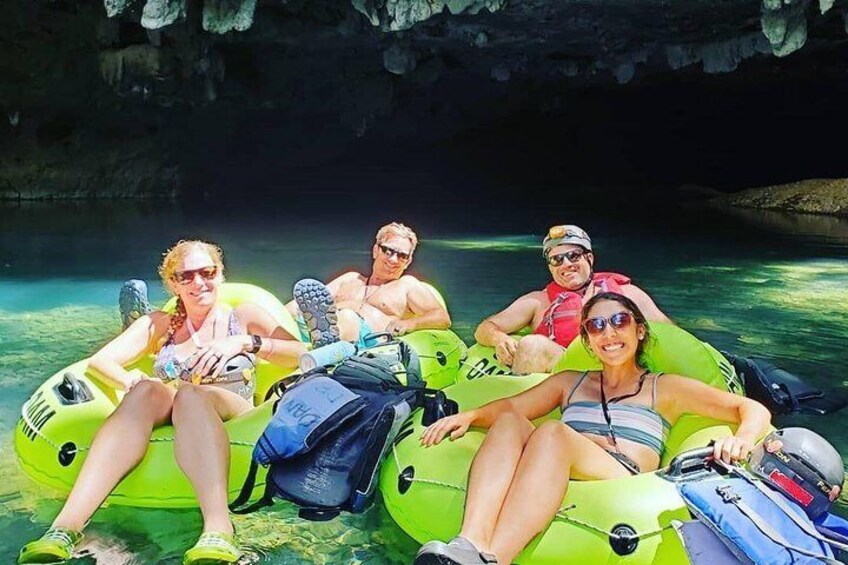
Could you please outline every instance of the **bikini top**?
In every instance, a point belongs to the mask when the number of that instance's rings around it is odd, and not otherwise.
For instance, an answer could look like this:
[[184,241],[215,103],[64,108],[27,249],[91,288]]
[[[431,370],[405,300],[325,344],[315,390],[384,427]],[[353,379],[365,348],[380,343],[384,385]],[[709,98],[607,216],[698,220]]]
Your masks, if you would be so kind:
[[[154,362],[153,369],[154,376],[160,379],[164,382],[168,382],[187,374],[189,374],[189,369],[185,366],[184,360],[177,359],[173,335],[165,343],[156,355]],[[227,332],[227,336],[238,335],[244,333],[240,325],[237,317],[235,311],[231,310],[229,315]]]
[[[661,456],[671,426],[669,422],[655,410],[657,381],[663,373],[659,373],[654,379],[653,385],[651,406],[618,403],[614,401],[607,404],[612,425],[616,437],[632,441],[645,446]],[[581,377],[568,396],[562,414],[561,421],[573,428],[577,432],[603,436],[609,436],[609,431],[601,403],[596,401],[584,401],[570,402],[574,393],[587,376],[588,370]]]

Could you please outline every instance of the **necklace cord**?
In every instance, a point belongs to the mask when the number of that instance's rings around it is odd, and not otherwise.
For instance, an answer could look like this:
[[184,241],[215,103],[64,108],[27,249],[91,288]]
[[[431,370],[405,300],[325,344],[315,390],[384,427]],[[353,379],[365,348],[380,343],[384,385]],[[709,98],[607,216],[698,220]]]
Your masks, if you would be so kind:
[[646,376],[651,372],[646,369],[639,377],[638,385],[635,391],[631,393],[614,397],[608,401],[604,389],[604,373],[601,369],[600,378],[600,390],[602,411],[609,431],[609,438],[617,453],[621,453],[617,443],[617,439],[613,427],[608,405],[616,402],[637,396],[642,390]]

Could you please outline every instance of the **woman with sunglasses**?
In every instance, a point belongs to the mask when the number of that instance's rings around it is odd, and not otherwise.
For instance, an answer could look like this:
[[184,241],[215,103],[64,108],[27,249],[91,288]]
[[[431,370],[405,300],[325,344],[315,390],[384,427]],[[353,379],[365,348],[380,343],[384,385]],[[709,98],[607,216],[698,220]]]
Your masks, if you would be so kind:
[[[425,446],[437,445],[447,435],[453,441],[463,436],[470,426],[490,428],[470,468],[464,518],[460,535],[449,542],[431,541],[420,550],[415,565],[510,563],[533,537],[547,527],[560,507],[571,478],[583,480],[611,479],[657,470],[669,429],[684,412],[739,424],[735,434],[715,442],[714,456],[728,462],[745,459],[758,438],[769,430],[770,415],[767,409],[753,400],[716,389],[696,380],[676,375],[652,373],[641,362],[641,355],[650,337],[650,327],[636,304],[621,294],[605,292],[594,295],[582,309],[581,338],[603,365],[600,371],[558,373],[519,395],[492,402],[479,408],[442,419],[427,428],[420,439]],[[558,408],[562,408],[562,420],[549,420],[536,427],[530,422]]]
[[[184,564],[202,560],[225,563],[238,561],[241,553],[235,543],[227,506],[229,442],[223,422],[251,410],[255,380],[248,386],[241,377],[232,383],[218,378],[227,361],[240,353],[251,353],[282,367],[295,367],[305,347],[278,324],[270,314],[255,304],[243,303],[232,310],[218,303],[218,286],[225,280],[221,251],[217,246],[201,241],[180,241],[166,253],[158,271],[166,288],[178,298],[174,314],[157,311],[141,317],[89,359],[89,368],[111,385],[127,394],[97,433],[69,497],[47,533],[21,550],[20,563],[60,562],[69,559],[82,537],[82,528],[122,478],[143,459],[154,427],[172,423],[175,430],[174,452],[178,465],[193,485],[203,517],[203,532],[197,544],[185,554]],[[147,354],[156,354],[153,376],[136,369],[123,369]]]

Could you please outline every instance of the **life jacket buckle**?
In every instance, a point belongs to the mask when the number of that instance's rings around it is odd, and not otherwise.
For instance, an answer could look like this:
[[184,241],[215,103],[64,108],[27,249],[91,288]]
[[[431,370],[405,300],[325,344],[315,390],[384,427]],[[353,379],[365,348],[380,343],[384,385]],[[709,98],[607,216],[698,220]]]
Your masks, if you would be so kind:
[[724,503],[729,503],[734,504],[741,500],[741,496],[737,493],[733,491],[731,485],[726,485],[722,486],[716,487],[716,491],[719,495]]

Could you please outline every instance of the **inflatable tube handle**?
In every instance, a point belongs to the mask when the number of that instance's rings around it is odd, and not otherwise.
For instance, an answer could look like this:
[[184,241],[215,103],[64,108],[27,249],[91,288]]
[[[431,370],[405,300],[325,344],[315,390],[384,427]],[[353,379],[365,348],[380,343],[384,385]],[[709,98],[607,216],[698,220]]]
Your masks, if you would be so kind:
[[671,461],[666,472],[666,476],[672,480],[682,480],[686,474],[696,470],[707,470],[707,459],[714,453],[714,449],[711,445],[706,447],[690,450],[675,456]]
[[64,405],[72,405],[84,403],[93,399],[93,396],[85,383],[81,381],[71,372],[66,372],[63,376],[62,382],[55,386],[54,390],[60,402]]

